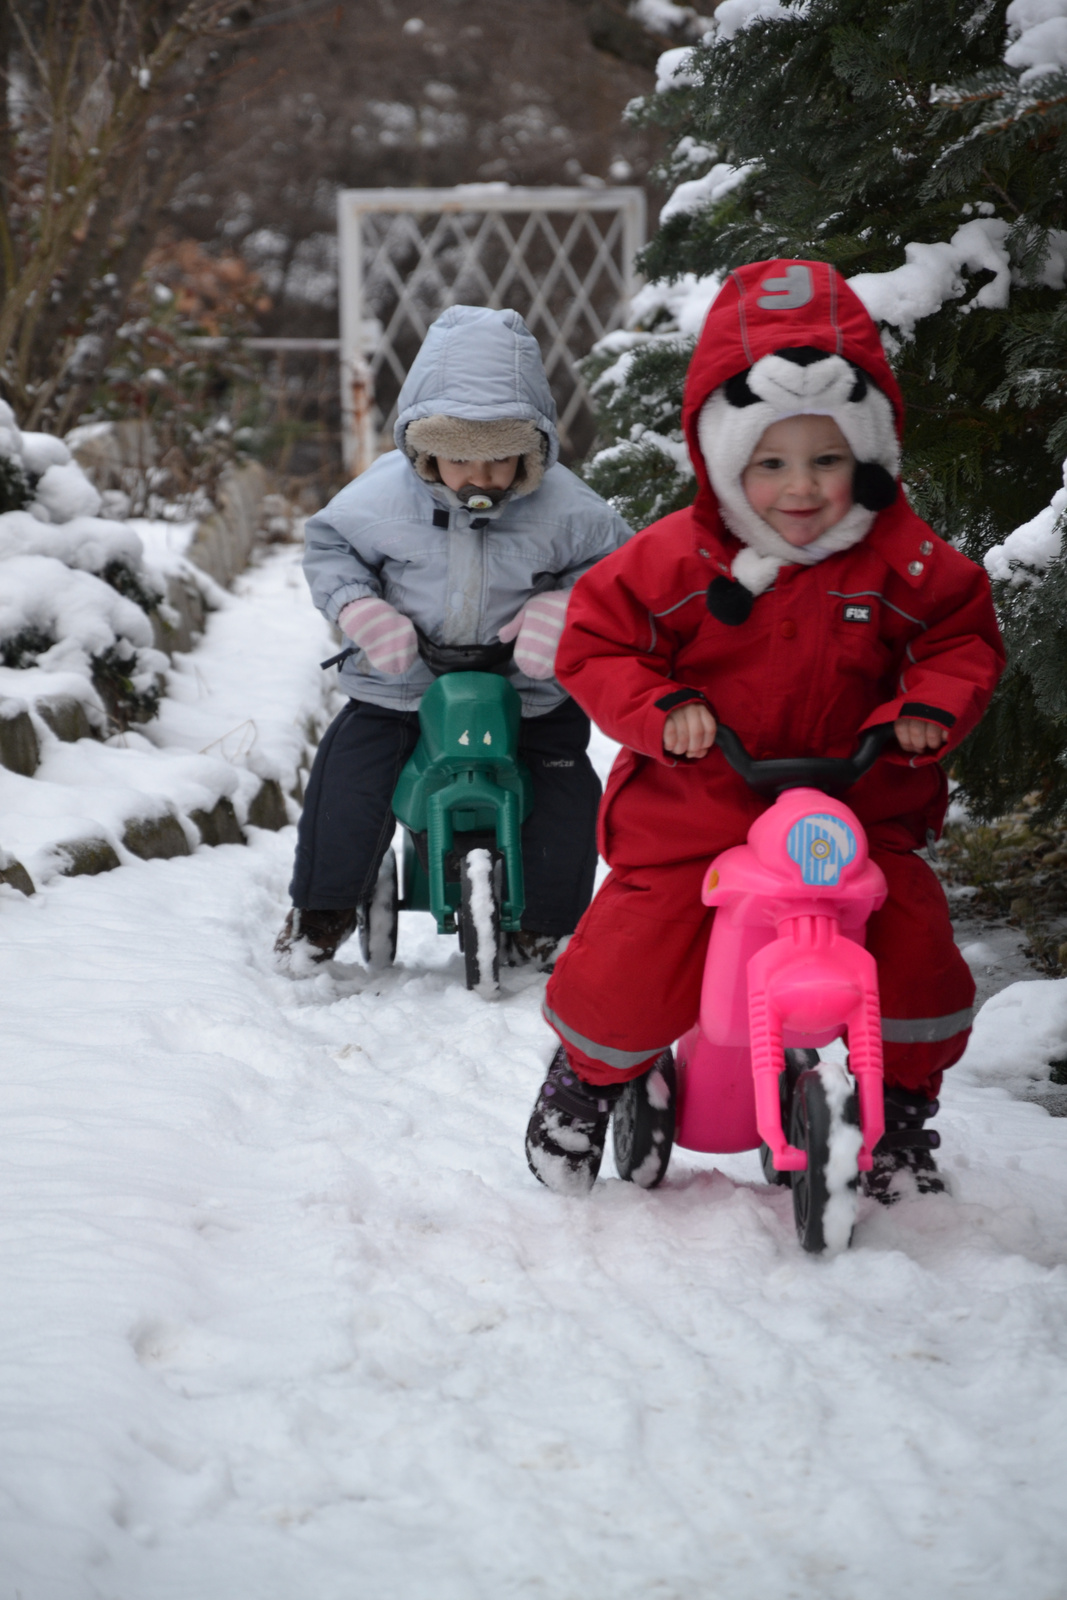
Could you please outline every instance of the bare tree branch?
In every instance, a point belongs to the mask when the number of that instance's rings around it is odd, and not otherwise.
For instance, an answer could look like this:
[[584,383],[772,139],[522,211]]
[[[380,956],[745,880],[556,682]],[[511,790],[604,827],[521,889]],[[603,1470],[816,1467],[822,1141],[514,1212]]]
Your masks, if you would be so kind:
[[5,0],[6,27],[0,35],[8,78],[16,67],[28,85],[19,126],[6,129],[0,202],[0,250],[6,291],[0,310],[0,379],[20,415],[39,419],[54,395],[69,390],[76,377],[62,369],[78,352],[77,339],[66,338],[57,356],[57,343],[71,326],[109,255],[122,265],[118,280],[128,278],[132,256],[151,247],[150,229],[181,175],[186,140],[179,139],[157,175],[157,190],[128,181],[148,168],[149,126],[183,91],[193,102],[181,124],[193,126],[211,94],[202,63],[216,44],[232,55],[242,32],[231,24],[250,17],[256,0],[48,0],[47,7],[35,7],[31,0]]

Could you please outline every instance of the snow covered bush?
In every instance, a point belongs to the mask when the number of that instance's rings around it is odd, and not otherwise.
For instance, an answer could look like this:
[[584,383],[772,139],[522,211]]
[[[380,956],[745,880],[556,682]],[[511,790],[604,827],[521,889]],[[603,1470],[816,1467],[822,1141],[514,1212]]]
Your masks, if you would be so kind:
[[141,541],[131,527],[99,517],[100,497],[62,441],[49,435],[19,431],[9,407],[0,401],[0,679],[0,693],[19,702],[61,693],[81,701],[93,726],[105,733],[109,721],[118,727],[150,719],[159,707],[161,675],[168,658],[154,647],[151,615],[163,601],[158,583],[145,568]]
[[[667,127],[672,145],[662,174],[674,188],[641,263],[653,282],[636,300],[630,329],[601,342],[587,369],[600,410],[602,448],[585,469],[589,480],[639,526],[687,501],[693,492],[678,425],[682,379],[701,316],[724,274],[743,262],[780,255],[829,260],[842,271],[878,321],[908,406],[904,475],[913,504],[941,532],[979,559],[1048,508],[1067,449],[1067,0],[724,0],[702,44],[666,52],[656,93],[631,108],[630,116]],[[974,737],[959,766],[974,804],[988,813],[1039,786],[1053,809],[1067,809],[1067,651],[1034,631],[1067,614],[1051,597],[1061,576],[1058,554],[1045,570],[1049,615],[1034,583],[997,582],[1012,658],[997,710]]]

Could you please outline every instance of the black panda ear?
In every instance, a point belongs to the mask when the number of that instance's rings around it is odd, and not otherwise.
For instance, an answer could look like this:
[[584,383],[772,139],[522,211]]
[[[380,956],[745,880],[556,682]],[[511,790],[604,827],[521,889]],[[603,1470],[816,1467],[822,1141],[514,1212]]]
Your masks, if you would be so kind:
[[720,575],[711,581],[706,593],[706,603],[709,613],[718,621],[728,626],[739,626],[747,621],[753,607],[755,596],[739,582]]
[[849,403],[856,403],[861,401],[866,397],[868,386],[868,381],[865,373],[853,364],[853,368],[855,380],[853,388],[848,397]]
[[882,465],[872,462],[856,462],[853,476],[853,501],[869,511],[879,512],[891,506],[897,498],[898,490],[897,482]]
[[747,382],[747,370],[735,374],[725,381],[723,388],[726,400],[732,407],[741,408],[758,403],[758,397],[750,388]]

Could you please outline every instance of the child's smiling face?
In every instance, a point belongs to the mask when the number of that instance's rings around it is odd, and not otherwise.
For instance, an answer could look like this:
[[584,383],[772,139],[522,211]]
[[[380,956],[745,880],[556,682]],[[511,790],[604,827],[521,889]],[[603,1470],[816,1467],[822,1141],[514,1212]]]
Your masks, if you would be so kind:
[[773,423],[763,434],[743,472],[741,482],[750,505],[786,542],[795,547],[807,546],[841,520],[853,504],[852,487],[855,458],[836,422],[829,416],[799,415]]

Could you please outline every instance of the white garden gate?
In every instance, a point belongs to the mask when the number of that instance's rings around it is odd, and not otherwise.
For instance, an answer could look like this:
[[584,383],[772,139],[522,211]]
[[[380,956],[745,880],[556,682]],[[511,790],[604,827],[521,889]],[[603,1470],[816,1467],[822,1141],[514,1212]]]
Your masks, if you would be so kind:
[[368,466],[382,449],[391,449],[398,391],[430,324],[449,304],[464,303],[519,310],[537,338],[558,408],[561,447],[566,458],[583,455],[593,438],[593,419],[588,392],[575,364],[602,335],[623,325],[637,283],[634,261],[645,237],[645,199],[640,188],[518,188],[489,184],[446,189],[375,189],[342,191],[339,195],[340,352],[345,462],[353,475]]

